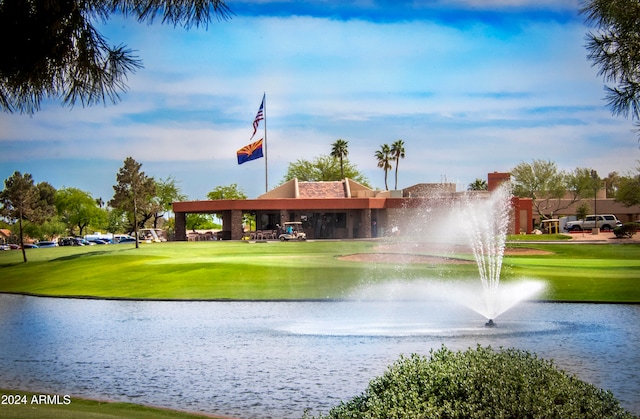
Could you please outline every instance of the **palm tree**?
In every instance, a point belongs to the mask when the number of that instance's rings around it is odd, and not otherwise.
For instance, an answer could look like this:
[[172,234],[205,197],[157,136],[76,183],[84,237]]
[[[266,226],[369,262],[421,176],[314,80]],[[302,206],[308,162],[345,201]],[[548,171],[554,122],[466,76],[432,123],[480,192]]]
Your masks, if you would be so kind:
[[348,141],[341,139],[337,139],[332,145],[332,150],[330,154],[332,158],[338,158],[340,162],[341,179],[344,179],[344,170],[343,159],[348,156]]
[[391,162],[393,159],[391,155],[391,147],[387,144],[382,144],[381,149],[375,152],[375,156],[378,161],[377,166],[383,169],[385,174],[384,180],[385,182],[385,189],[388,190],[388,181],[387,183],[388,176],[388,172],[392,167]]
[[484,180],[476,177],[475,181],[469,184],[467,190],[470,191],[486,191],[488,188],[487,182]]
[[397,190],[398,188],[398,172],[399,160],[404,158],[405,154],[404,141],[399,139],[391,144],[390,151],[392,158],[396,163],[395,172],[395,185],[394,189]]

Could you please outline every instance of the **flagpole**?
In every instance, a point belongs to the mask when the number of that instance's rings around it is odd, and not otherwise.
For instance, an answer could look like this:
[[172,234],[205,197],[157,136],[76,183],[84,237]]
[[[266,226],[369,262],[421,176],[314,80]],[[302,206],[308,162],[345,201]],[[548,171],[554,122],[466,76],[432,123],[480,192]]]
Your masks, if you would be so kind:
[[268,191],[268,161],[267,138],[267,115],[266,108],[267,110],[266,101],[266,91],[263,94],[263,103],[264,125],[264,135],[263,148],[265,163],[265,193],[269,192]]

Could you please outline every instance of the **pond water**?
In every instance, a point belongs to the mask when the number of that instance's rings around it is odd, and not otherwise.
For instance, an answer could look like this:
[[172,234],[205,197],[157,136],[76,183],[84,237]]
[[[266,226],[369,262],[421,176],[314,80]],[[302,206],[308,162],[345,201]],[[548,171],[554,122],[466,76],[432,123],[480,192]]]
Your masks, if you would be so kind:
[[453,350],[464,350],[477,344],[524,349],[554,361],[557,366],[597,386],[611,390],[627,410],[640,415],[640,305],[523,303],[497,318],[498,328],[483,328],[485,320],[470,310],[441,303],[409,301],[275,302],[162,302],[61,299],[0,295],[0,387],[136,403],[243,418],[299,418],[307,408],[315,415],[362,392],[373,377],[380,375],[402,354],[427,353],[444,345]]

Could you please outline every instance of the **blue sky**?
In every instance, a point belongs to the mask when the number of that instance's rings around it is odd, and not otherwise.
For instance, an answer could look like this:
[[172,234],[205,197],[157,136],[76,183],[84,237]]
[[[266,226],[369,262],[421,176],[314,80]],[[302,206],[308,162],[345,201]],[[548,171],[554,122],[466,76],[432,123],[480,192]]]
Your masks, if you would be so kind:
[[[215,186],[237,183],[252,199],[265,191],[265,163],[263,158],[237,166],[235,151],[250,143],[252,121],[266,91],[269,189],[281,183],[289,162],[330,154],[331,144],[339,138],[349,141],[349,158],[375,187],[384,188],[384,172],[376,166],[374,154],[382,144],[404,139],[407,157],[400,161],[398,183],[400,188],[423,182],[455,181],[462,190],[477,178],[485,179],[489,171],[508,171],[519,163],[538,159],[553,160],[563,171],[588,166],[604,177],[613,170],[623,174],[635,170],[640,153],[631,121],[613,117],[603,104],[604,84],[586,58],[585,35],[589,29],[578,14],[578,0],[462,0],[408,1],[364,0],[346,1],[228,1],[235,14],[229,21],[214,21],[205,28],[184,29],[158,23],[147,25],[116,16],[99,28],[112,44],[126,43],[144,62],[145,67],[129,78],[129,90],[117,105],[66,108],[51,100],[36,115],[0,114],[0,178],[5,179],[16,170],[31,173],[36,181],[46,181],[57,187],[77,187],[105,200],[111,199],[117,171],[129,155],[141,163],[144,173],[162,180],[172,176],[189,199],[203,199]],[[395,176],[390,172],[388,185],[393,186]]]

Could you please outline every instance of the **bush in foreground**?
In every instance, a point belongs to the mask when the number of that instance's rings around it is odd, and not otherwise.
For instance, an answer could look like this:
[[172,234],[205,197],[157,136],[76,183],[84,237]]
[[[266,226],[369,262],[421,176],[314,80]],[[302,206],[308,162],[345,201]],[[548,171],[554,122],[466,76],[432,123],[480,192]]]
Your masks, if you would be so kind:
[[638,230],[640,230],[640,223],[626,223],[613,229],[613,232],[617,238],[632,238]]
[[437,351],[431,351],[429,358],[414,354],[409,357],[403,357],[389,368],[384,375],[372,380],[364,393],[331,409],[326,418],[502,418],[634,418],[622,408],[611,392],[602,390],[567,374],[554,366],[552,362],[540,359],[530,353],[514,349],[495,351],[491,348],[478,346],[476,350],[470,349],[464,352],[453,352],[444,347]]

